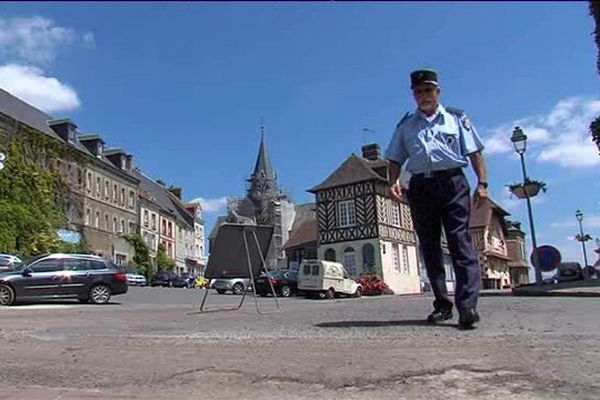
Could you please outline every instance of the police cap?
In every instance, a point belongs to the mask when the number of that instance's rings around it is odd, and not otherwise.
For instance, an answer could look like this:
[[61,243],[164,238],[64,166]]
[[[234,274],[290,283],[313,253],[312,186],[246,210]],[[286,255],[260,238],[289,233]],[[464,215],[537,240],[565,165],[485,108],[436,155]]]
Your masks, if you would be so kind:
[[437,75],[436,71],[429,69],[423,69],[414,71],[410,74],[411,82],[411,89],[420,84],[432,84],[439,87]]

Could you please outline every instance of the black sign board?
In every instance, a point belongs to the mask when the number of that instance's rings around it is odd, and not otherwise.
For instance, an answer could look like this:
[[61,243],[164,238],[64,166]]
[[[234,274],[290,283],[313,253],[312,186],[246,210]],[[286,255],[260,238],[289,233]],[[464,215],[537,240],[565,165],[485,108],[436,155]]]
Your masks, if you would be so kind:
[[262,260],[266,259],[273,232],[273,226],[262,226],[226,223],[220,227],[216,236],[213,248],[212,248],[204,275],[207,279],[222,278],[250,278],[248,262],[252,267],[252,272],[256,278],[263,268],[263,264]]

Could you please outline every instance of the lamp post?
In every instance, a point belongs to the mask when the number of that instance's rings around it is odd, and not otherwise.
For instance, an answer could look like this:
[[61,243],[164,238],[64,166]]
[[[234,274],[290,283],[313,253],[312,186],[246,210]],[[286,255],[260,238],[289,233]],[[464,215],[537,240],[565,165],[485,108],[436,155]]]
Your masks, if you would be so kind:
[[582,223],[583,218],[583,214],[578,208],[575,215],[577,220],[579,224],[580,231],[579,240],[581,241],[584,260],[584,268],[588,266],[587,255],[586,253],[585,242],[587,239],[583,232]]
[[[528,191],[524,189],[527,205],[533,251],[532,256],[535,270],[536,284],[539,285],[543,285],[542,276],[537,253],[537,243],[536,238],[530,198]],[[524,156],[526,149],[527,136],[525,135],[520,127],[515,127],[512,134],[511,141],[517,154],[519,154],[521,163],[523,178],[523,185],[525,186],[529,180],[526,171]]]

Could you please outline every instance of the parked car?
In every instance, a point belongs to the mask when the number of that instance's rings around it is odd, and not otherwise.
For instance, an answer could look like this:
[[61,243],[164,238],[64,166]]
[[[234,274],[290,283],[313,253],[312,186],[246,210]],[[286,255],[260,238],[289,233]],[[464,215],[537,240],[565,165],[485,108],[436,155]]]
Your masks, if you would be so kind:
[[158,270],[152,277],[150,281],[150,286],[154,287],[155,286],[169,287],[173,286],[173,281],[177,275],[174,272],[162,270]]
[[250,279],[246,278],[221,278],[215,279],[211,282],[211,288],[214,288],[219,294],[223,294],[227,291],[232,291],[232,293],[238,295],[242,294],[246,290],[251,289]]
[[12,270],[20,264],[22,263],[22,260],[18,257],[13,255],[7,254],[0,254],[0,271]]
[[255,279],[255,287],[256,293],[262,296],[266,296],[272,293],[271,284],[276,294],[282,297],[288,297],[292,295],[296,295],[298,290],[298,272],[290,270],[278,270],[276,271],[272,271],[268,273],[262,273],[259,277]]
[[199,275],[195,277],[194,282],[194,287],[197,288],[204,288],[208,286],[209,282],[204,276],[200,275]]
[[562,262],[559,266],[555,275],[549,278],[543,279],[543,283],[552,284],[573,281],[583,280],[584,278],[583,270],[578,262]]
[[147,278],[142,275],[138,273],[134,272],[128,272],[130,271],[126,272],[127,281],[130,287],[131,286],[146,286],[147,284]]
[[181,288],[191,288],[193,285],[193,280],[190,281],[190,277],[188,273],[183,273],[185,274],[179,275],[174,274],[171,279],[171,285],[172,287]]
[[16,270],[0,273],[0,305],[10,305],[17,301],[30,300],[68,298],[75,298],[84,303],[91,302],[97,304],[103,304],[108,302],[112,295],[126,294],[128,287],[125,271],[113,263],[97,256],[82,254],[58,254],[47,254],[35,257],[20,265]]
[[298,289],[305,292],[308,297],[315,294],[322,298],[332,299],[339,295],[360,297],[363,289],[363,286],[351,279],[347,271],[341,263],[319,260],[303,260],[300,266],[299,275]]
[[183,272],[180,276],[180,277],[183,281],[181,287],[190,288],[194,288],[195,286],[195,275],[192,274],[188,272]]

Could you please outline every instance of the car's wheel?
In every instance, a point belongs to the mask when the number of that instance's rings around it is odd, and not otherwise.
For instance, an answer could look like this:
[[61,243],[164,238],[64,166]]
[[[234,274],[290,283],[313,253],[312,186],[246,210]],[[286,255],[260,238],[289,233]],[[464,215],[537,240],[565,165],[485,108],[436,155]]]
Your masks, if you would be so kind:
[[281,296],[284,297],[289,297],[291,294],[291,288],[287,285],[283,285],[280,290],[281,292]]
[[335,297],[335,290],[333,288],[329,288],[325,294],[325,297],[328,299],[334,299]]
[[222,294],[224,294],[226,291],[227,290],[221,289],[216,289],[217,293]]
[[360,298],[362,295],[362,287],[358,286],[354,294],[353,293],[353,297],[358,298]]
[[103,304],[107,303],[110,299],[111,295],[111,289],[107,285],[101,284],[93,286],[90,290],[89,298],[93,304]]
[[0,306],[3,306],[10,305],[14,302],[15,298],[14,292],[12,288],[8,285],[0,284]]
[[239,282],[234,284],[232,290],[235,295],[240,295],[242,294],[244,290],[244,285],[241,283]]

